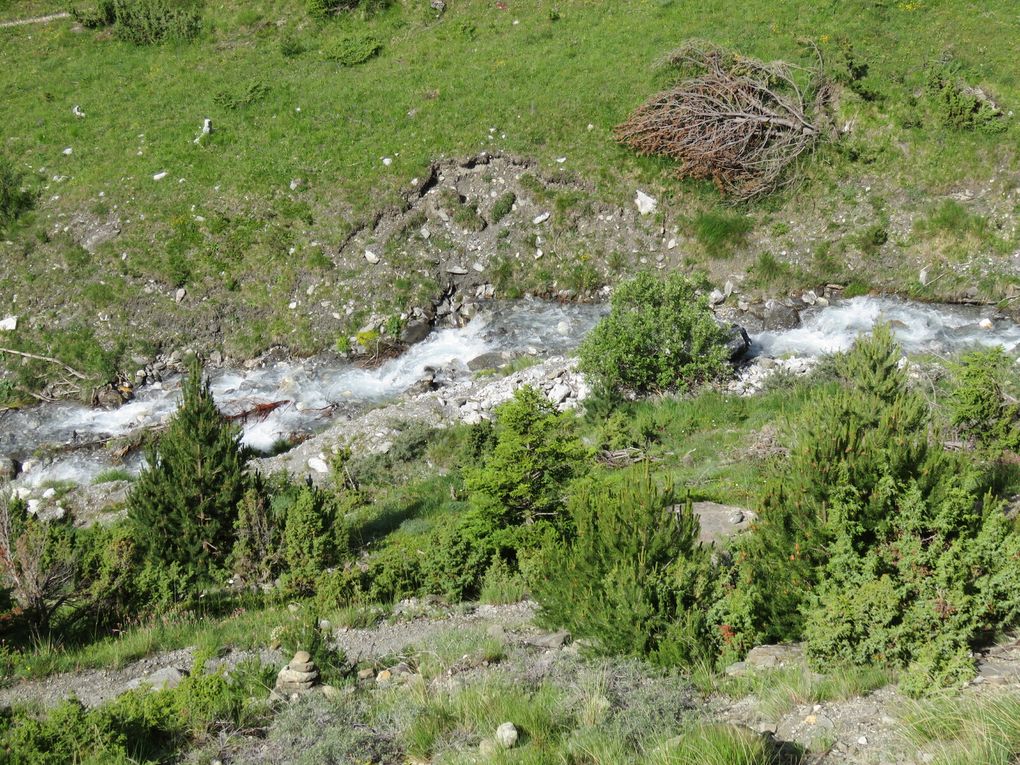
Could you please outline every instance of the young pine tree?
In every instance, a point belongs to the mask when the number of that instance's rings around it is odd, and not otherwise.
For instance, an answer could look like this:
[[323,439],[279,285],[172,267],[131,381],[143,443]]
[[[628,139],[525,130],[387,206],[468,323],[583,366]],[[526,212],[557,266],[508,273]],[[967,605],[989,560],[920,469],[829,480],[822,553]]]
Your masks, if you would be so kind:
[[216,408],[208,381],[204,380],[200,363],[195,360],[183,385],[183,402],[156,446],[147,452],[148,467],[136,482],[128,501],[129,515],[137,545],[146,559],[163,564],[177,563],[202,577],[207,576],[224,561],[229,551],[238,507],[249,485],[245,469],[248,451],[240,442],[240,428],[227,421]]

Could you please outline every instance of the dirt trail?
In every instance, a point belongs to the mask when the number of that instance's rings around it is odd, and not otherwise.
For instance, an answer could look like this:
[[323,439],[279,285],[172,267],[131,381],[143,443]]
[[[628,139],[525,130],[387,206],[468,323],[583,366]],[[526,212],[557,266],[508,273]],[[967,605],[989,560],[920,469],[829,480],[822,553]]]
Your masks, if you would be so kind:
[[25,19],[10,20],[4,21],[0,21],[0,28],[20,27],[28,25],[45,23],[70,17],[70,12],[60,12],[43,16]]

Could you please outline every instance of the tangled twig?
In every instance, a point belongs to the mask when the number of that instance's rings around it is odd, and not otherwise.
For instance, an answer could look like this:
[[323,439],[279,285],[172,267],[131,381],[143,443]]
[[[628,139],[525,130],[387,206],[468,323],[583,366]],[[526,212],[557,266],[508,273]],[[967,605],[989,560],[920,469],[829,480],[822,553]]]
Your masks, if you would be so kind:
[[682,176],[713,180],[721,191],[738,200],[749,200],[780,188],[791,180],[788,168],[815,145],[824,132],[816,117],[830,99],[830,90],[822,75],[822,65],[807,70],[809,83],[802,88],[795,76],[793,66],[780,62],[766,63],[733,54],[710,44],[692,42],[669,55],[666,62],[687,76],[674,87],[653,97],[615,130],[616,138],[641,154],[668,156],[679,162]]

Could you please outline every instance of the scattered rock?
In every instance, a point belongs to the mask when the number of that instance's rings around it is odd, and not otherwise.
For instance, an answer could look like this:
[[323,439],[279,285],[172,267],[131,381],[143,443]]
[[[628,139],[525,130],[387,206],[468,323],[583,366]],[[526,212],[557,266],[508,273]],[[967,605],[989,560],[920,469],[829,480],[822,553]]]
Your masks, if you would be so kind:
[[0,331],[15,331],[17,328],[18,320],[18,316],[14,315],[9,315],[0,320]]
[[378,255],[374,252],[366,249],[364,253],[364,257],[368,263],[374,265],[379,263],[380,259]]
[[713,502],[695,502],[692,506],[692,510],[698,518],[700,523],[699,541],[708,544],[719,544],[739,533],[747,530],[757,517],[755,513],[743,508],[725,505]]
[[179,304],[185,299],[187,295],[187,290],[182,287],[176,290],[175,295],[175,302]]
[[641,190],[637,190],[636,195],[634,200],[638,210],[641,215],[646,215],[654,213],[657,208],[657,200]]
[[498,727],[495,734],[495,740],[501,748],[508,749],[513,748],[517,743],[519,735],[517,728],[512,722],[505,722]]
[[418,320],[408,322],[401,331],[400,338],[400,342],[409,345],[417,343],[425,339],[431,331],[431,324],[425,320]]
[[803,650],[800,645],[790,644],[760,645],[752,649],[745,658],[745,662],[749,667],[765,669],[770,668],[778,668],[799,663],[803,660]]
[[468,273],[467,269],[460,265],[455,264],[447,266],[446,270],[448,274],[455,275],[465,275]]
[[329,473],[329,466],[323,458],[319,457],[312,457],[307,460],[308,467],[318,473],[325,474]]
[[551,213],[547,212],[544,212],[533,218],[532,223],[535,225],[539,225],[545,222],[551,217]]
[[152,177],[154,181],[159,181],[165,178],[169,174],[165,171],[161,171],[153,175]]
[[150,674],[127,683],[126,688],[130,690],[143,687],[147,687],[153,691],[158,691],[177,688],[188,674],[175,667],[165,667]]
[[569,632],[564,630],[554,632],[537,634],[526,639],[525,643],[531,646],[546,649],[559,649],[571,641],[571,636]]

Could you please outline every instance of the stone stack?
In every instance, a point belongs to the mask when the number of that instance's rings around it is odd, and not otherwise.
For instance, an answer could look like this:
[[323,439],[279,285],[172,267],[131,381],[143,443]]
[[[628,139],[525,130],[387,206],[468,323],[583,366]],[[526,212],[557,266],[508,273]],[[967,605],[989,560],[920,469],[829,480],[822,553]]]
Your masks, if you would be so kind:
[[288,665],[279,672],[274,690],[279,694],[286,696],[311,690],[319,682],[319,673],[309,653],[305,651],[298,651]]

